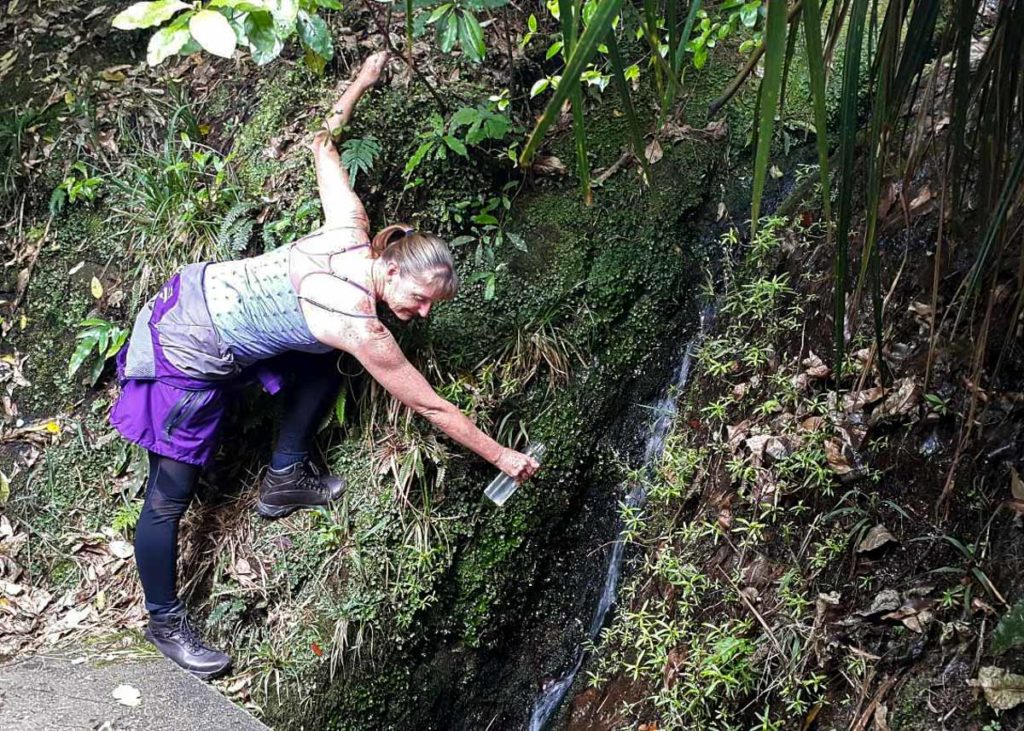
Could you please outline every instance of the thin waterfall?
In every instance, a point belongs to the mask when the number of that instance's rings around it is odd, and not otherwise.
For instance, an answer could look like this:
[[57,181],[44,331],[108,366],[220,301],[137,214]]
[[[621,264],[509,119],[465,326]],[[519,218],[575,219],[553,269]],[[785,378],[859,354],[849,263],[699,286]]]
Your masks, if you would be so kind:
[[[645,445],[643,464],[646,469],[651,469],[661,457],[669,433],[676,419],[678,397],[687,384],[695,354],[714,314],[713,307],[709,305],[702,311],[698,332],[686,345],[673,381],[652,408],[654,416]],[[529,726],[529,731],[542,731],[560,706],[587,656],[582,643],[577,647],[572,666],[556,679],[547,683],[533,706]],[[622,565],[625,546],[620,533],[613,546],[600,596],[589,626],[588,636],[591,641],[595,640],[603,627],[609,611],[615,602]],[[647,496],[641,480],[631,487],[624,502],[630,508],[643,506]]]

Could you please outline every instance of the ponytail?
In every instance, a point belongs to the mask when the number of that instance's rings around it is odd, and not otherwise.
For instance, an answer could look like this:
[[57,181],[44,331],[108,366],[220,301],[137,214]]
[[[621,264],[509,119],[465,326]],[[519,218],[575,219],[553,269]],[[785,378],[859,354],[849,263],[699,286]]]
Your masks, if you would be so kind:
[[414,234],[415,230],[410,226],[403,224],[393,224],[379,231],[373,238],[371,242],[371,250],[374,258],[379,258],[388,247],[402,238]]

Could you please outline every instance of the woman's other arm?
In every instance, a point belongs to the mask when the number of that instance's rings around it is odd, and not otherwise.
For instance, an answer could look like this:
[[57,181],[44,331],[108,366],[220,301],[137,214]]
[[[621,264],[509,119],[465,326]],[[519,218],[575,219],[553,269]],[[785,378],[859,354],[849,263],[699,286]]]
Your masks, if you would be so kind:
[[539,467],[539,463],[530,457],[502,446],[482,431],[455,406],[438,395],[423,376],[405,357],[391,333],[380,322],[368,321],[355,328],[348,328],[346,334],[335,338],[334,347],[348,351],[358,359],[374,379],[398,400],[428,420],[438,429],[463,446],[469,449],[517,480],[529,479]]
[[316,133],[310,145],[314,158],[314,164],[326,226],[352,226],[369,231],[369,222],[364,207],[352,188],[347,172],[342,164],[333,140],[348,123],[359,100],[376,82],[387,61],[386,51],[367,58],[355,80],[348,87],[334,106],[325,124],[326,128]]

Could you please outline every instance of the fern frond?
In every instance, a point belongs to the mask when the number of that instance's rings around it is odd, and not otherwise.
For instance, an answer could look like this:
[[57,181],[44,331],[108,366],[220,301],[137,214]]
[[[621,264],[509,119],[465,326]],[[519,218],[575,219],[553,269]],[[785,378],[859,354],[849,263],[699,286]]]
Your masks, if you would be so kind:
[[341,147],[341,160],[347,171],[353,185],[359,172],[368,172],[372,169],[375,159],[379,156],[381,148],[379,143],[374,136],[368,136],[364,138],[355,138],[346,140]]

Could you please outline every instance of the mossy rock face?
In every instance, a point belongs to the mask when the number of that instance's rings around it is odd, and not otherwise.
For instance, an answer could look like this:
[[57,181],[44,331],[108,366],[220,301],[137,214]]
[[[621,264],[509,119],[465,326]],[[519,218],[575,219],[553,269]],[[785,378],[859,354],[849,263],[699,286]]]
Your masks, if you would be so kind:
[[[397,633],[379,661],[363,663],[325,688],[316,712],[300,721],[283,710],[269,719],[281,727],[368,728],[473,728],[486,725],[496,712],[509,723],[522,723],[538,678],[532,675],[542,652],[514,647],[519,640],[545,641],[529,627],[535,608],[545,602],[569,627],[574,621],[568,613],[605,567],[575,555],[560,569],[551,569],[570,542],[595,539],[578,523],[591,521],[603,544],[614,525],[615,475],[613,450],[630,443],[622,435],[624,416],[658,392],[694,318],[700,273],[699,233],[690,229],[693,212],[701,203],[724,145],[684,142],[666,147],[664,158],[653,169],[652,186],[644,191],[630,169],[610,179],[590,207],[583,204],[572,178],[540,182],[514,200],[509,228],[527,240],[528,252],[502,252],[507,265],[498,278],[494,300],[485,301],[481,285],[468,285],[455,301],[439,306],[432,315],[427,338],[442,369],[457,371],[493,361],[516,336],[518,327],[546,318],[576,344],[585,362],[573,364],[573,379],[549,394],[536,382],[505,404],[509,412],[529,423],[531,437],[549,446],[543,476],[518,492],[501,510],[482,500],[481,491],[494,471],[462,454],[465,470],[449,477],[438,519],[458,521],[435,584],[422,590],[436,595],[414,616],[415,630]],[[566,582],[563,597],[552,603],[539,577]],[[443,208],[452,188],[433,191],[422,210]],[[496,658],[514,659],[499,682],[491,676]],[[424,173],[439,181],[452,179],[448,162]],[[622,147],[624,137],[600,155],[612,159]],[[614,133],[625,134],[618,118],[609,116]],[[462,260],[463,275],[472,272],[472,260]],[[577,576],[558,577],[561,570]]]

